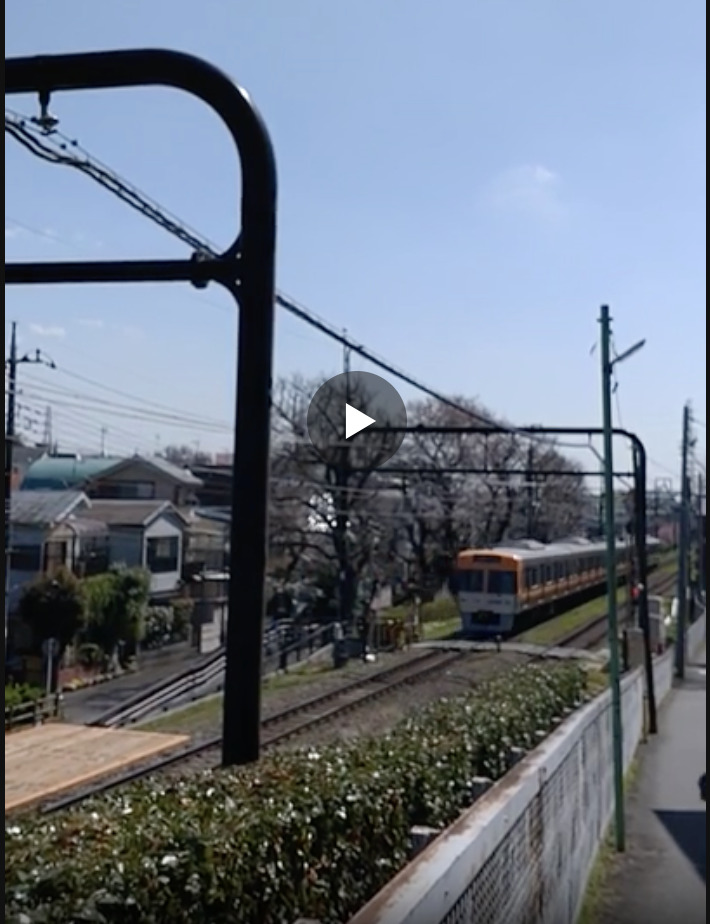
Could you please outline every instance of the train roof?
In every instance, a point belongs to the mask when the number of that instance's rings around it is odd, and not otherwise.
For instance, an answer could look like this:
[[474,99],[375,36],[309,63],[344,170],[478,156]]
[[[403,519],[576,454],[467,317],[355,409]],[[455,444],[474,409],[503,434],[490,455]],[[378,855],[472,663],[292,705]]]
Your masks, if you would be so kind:
[[[541,543],[535,540],[523,540],[511,541],[485,549],[469,549],[463,550],[469,554],[492,555],[504,555],[523,561],[537,561],[549,558],[561,558],[571,556],[604,554],[606,550],[606,542],[594,541],[581,537],[572,537],[565,540],[548,544]],[[652,547],[660,545],[660,541],[654,537],[647,537],[647,546]]]

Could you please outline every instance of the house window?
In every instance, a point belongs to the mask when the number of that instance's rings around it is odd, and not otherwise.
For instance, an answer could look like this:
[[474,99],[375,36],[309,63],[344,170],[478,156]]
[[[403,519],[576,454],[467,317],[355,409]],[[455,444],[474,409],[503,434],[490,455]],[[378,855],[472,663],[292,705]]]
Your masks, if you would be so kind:
[[148,538],[147,543],[147,567],[153,573],[175,572],[179,570],[179,561],[180,543],[178,537],[163,537],[159,538]]
[[41,545],[15,545],[11,553],[11,566],[12,570],[17,571],[39,573],[41,568],[42,550]]
[[132,481],[121,481],[111,482],[107,481],[97,485],[96,493],[100,497],[106,499],[135,500],[150,500],[155,499],[156,493],[156,487],[154,482]]

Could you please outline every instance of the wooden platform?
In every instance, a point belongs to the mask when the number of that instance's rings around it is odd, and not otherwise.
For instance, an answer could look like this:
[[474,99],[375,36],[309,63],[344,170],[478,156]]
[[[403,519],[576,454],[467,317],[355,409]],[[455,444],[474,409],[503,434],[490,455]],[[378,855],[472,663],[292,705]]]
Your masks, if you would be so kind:
[[123,769],[186,743],[188,737],[119,729],[109,729],[51,723],[5,736],[5,807],[6,813]]

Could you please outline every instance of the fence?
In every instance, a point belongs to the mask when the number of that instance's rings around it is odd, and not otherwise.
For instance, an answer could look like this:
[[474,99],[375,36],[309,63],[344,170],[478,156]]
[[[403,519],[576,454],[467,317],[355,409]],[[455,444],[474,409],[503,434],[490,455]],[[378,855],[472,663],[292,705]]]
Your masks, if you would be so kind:
[[[595,857],[612,817],[614,795],[610,712],[611,698],[608,690],[573,716],[488,792],[398,875],[351,920],[351,924],[567,924],[577,919]],[[643,673],[637,669],[622,680],[622,701],[624,736],[624,762],[627,770],[645,733],[645,701]],[[655,661],[656,691],[660,703],[673,686],[673,648]],[[705,639],[705,614],[689,628],[688,650],[695,653]]]
[[48,719],[57,717],[61,715],[62,699],[61,694],[56,693],[49,696],[41,697],[36,700],[5,707],[5,729],[6,733],[18,727],[41,724]]

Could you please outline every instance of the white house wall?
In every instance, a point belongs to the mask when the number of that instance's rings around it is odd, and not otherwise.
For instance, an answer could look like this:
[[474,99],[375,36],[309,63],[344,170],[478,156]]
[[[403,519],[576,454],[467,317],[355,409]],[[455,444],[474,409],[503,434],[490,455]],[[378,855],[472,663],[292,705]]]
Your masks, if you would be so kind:
[[181,579],[184,542],[184,530],[170,517],[165,516],[158,519],[145,529],[144,536],[142,565],[147,568],[147,544],[149,539],[168,538],[177,538],[179,547],[178,556],[178,567],[176,571],[151,574],[151,593],[155,595],[167,594],[176,590]]

